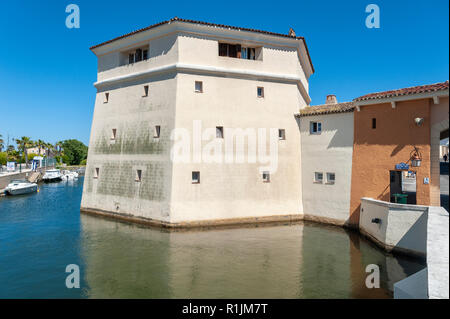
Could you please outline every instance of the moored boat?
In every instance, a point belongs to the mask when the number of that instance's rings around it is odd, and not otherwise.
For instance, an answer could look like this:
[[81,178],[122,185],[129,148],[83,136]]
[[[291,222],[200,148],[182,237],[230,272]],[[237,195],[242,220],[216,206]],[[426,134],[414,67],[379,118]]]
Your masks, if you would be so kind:
[[59,169],[50,169],[52,170],[47,170],[42,178],[44,182],[50,182],[57,181],[61,181],[62,177],[62,175]]
[[63,170],[61,177],[63,181],[68,181],[78,179],[78,173],[74,171],[70,171],[66,170],[64,172]]
[[36,192],[38,189],[38,185],[35,183],[31,183],[26,180],[13,180],[8,185],[5,190],[6,193],[10,195],[18,195]]

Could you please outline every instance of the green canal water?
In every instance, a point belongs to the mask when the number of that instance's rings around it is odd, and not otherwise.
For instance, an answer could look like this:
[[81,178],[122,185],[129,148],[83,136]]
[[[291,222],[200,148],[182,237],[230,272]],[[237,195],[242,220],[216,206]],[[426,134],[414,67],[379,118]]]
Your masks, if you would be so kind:
[[[266,227],[241,228],[200,231],[169,232],[159,229],[150,229],[80,214],[79,210],[83,183],[82,179],[74,182],[42,185],[38,194],[0,198],[0,298],[392,298],[394,283],[424,268],[424,264],[416,260],[385,253],[355,233],[338,228],[306,223]],[[380,269],[380,288],[369,289],[365,287],[366,267],[370,264],[377,264]],[[80,288],[66,289],[66,267],[70,264],[80,265]]]

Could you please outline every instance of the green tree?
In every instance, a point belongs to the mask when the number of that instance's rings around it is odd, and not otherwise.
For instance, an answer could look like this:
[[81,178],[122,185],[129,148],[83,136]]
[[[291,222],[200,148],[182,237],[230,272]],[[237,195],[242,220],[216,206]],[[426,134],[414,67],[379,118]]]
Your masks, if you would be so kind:
[[24,154],[25,158],[25,162],[28,166],[28,158],[27,149],[32,147],[36,144],[28,137],[24,136],[20,139],[15,139],[15,141],[18,147],[18,150]]
[[6,155],[7,153],[7,161],[14,161],[18,162],[19,160],[19,152],[16,150],[15,149],[13,145],[9,145],[7,148]]
[[0,135],[0,152],[2,152],[4,147],[4,141],[1,134]]
[[83,160],[87,158],[88,148],[88,147],[81,142],[75,139],[69,139],[71,140],[66,140],[62,142],[62,147],[64,150],[63,160],[66,164],[73,165],[79,165]]
[[5,152],[0,152],[0,165],[6,165],[7,161],[7,153]]

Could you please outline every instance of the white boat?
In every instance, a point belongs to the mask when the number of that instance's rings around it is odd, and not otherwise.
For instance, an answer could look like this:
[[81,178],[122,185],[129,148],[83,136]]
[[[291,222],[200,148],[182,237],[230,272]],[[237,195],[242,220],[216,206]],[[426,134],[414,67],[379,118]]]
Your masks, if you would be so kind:
[[5,190],[7,194],[12,195],[17,195],[31,193],[36,192],[38,189],[38,185],[35,183],[31,183],[26,180],[12,180],[8,185]]
[[62,175],[59,169],[50,169],[52,170],[47,170],[42,178],[44,182],[60,181],[62,179]]
[[78,173],[74,171],[70,171],[66,170],[64,172],[63,170],[61,177],[63,181],[68,181],[78,179]]

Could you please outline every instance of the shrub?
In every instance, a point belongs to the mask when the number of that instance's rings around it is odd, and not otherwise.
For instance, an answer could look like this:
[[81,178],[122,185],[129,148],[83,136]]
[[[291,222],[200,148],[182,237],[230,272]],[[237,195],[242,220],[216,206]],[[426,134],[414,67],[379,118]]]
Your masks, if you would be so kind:
[[6,165],[7,159],[7,153],[5,152],[0,152],[0,165]]

